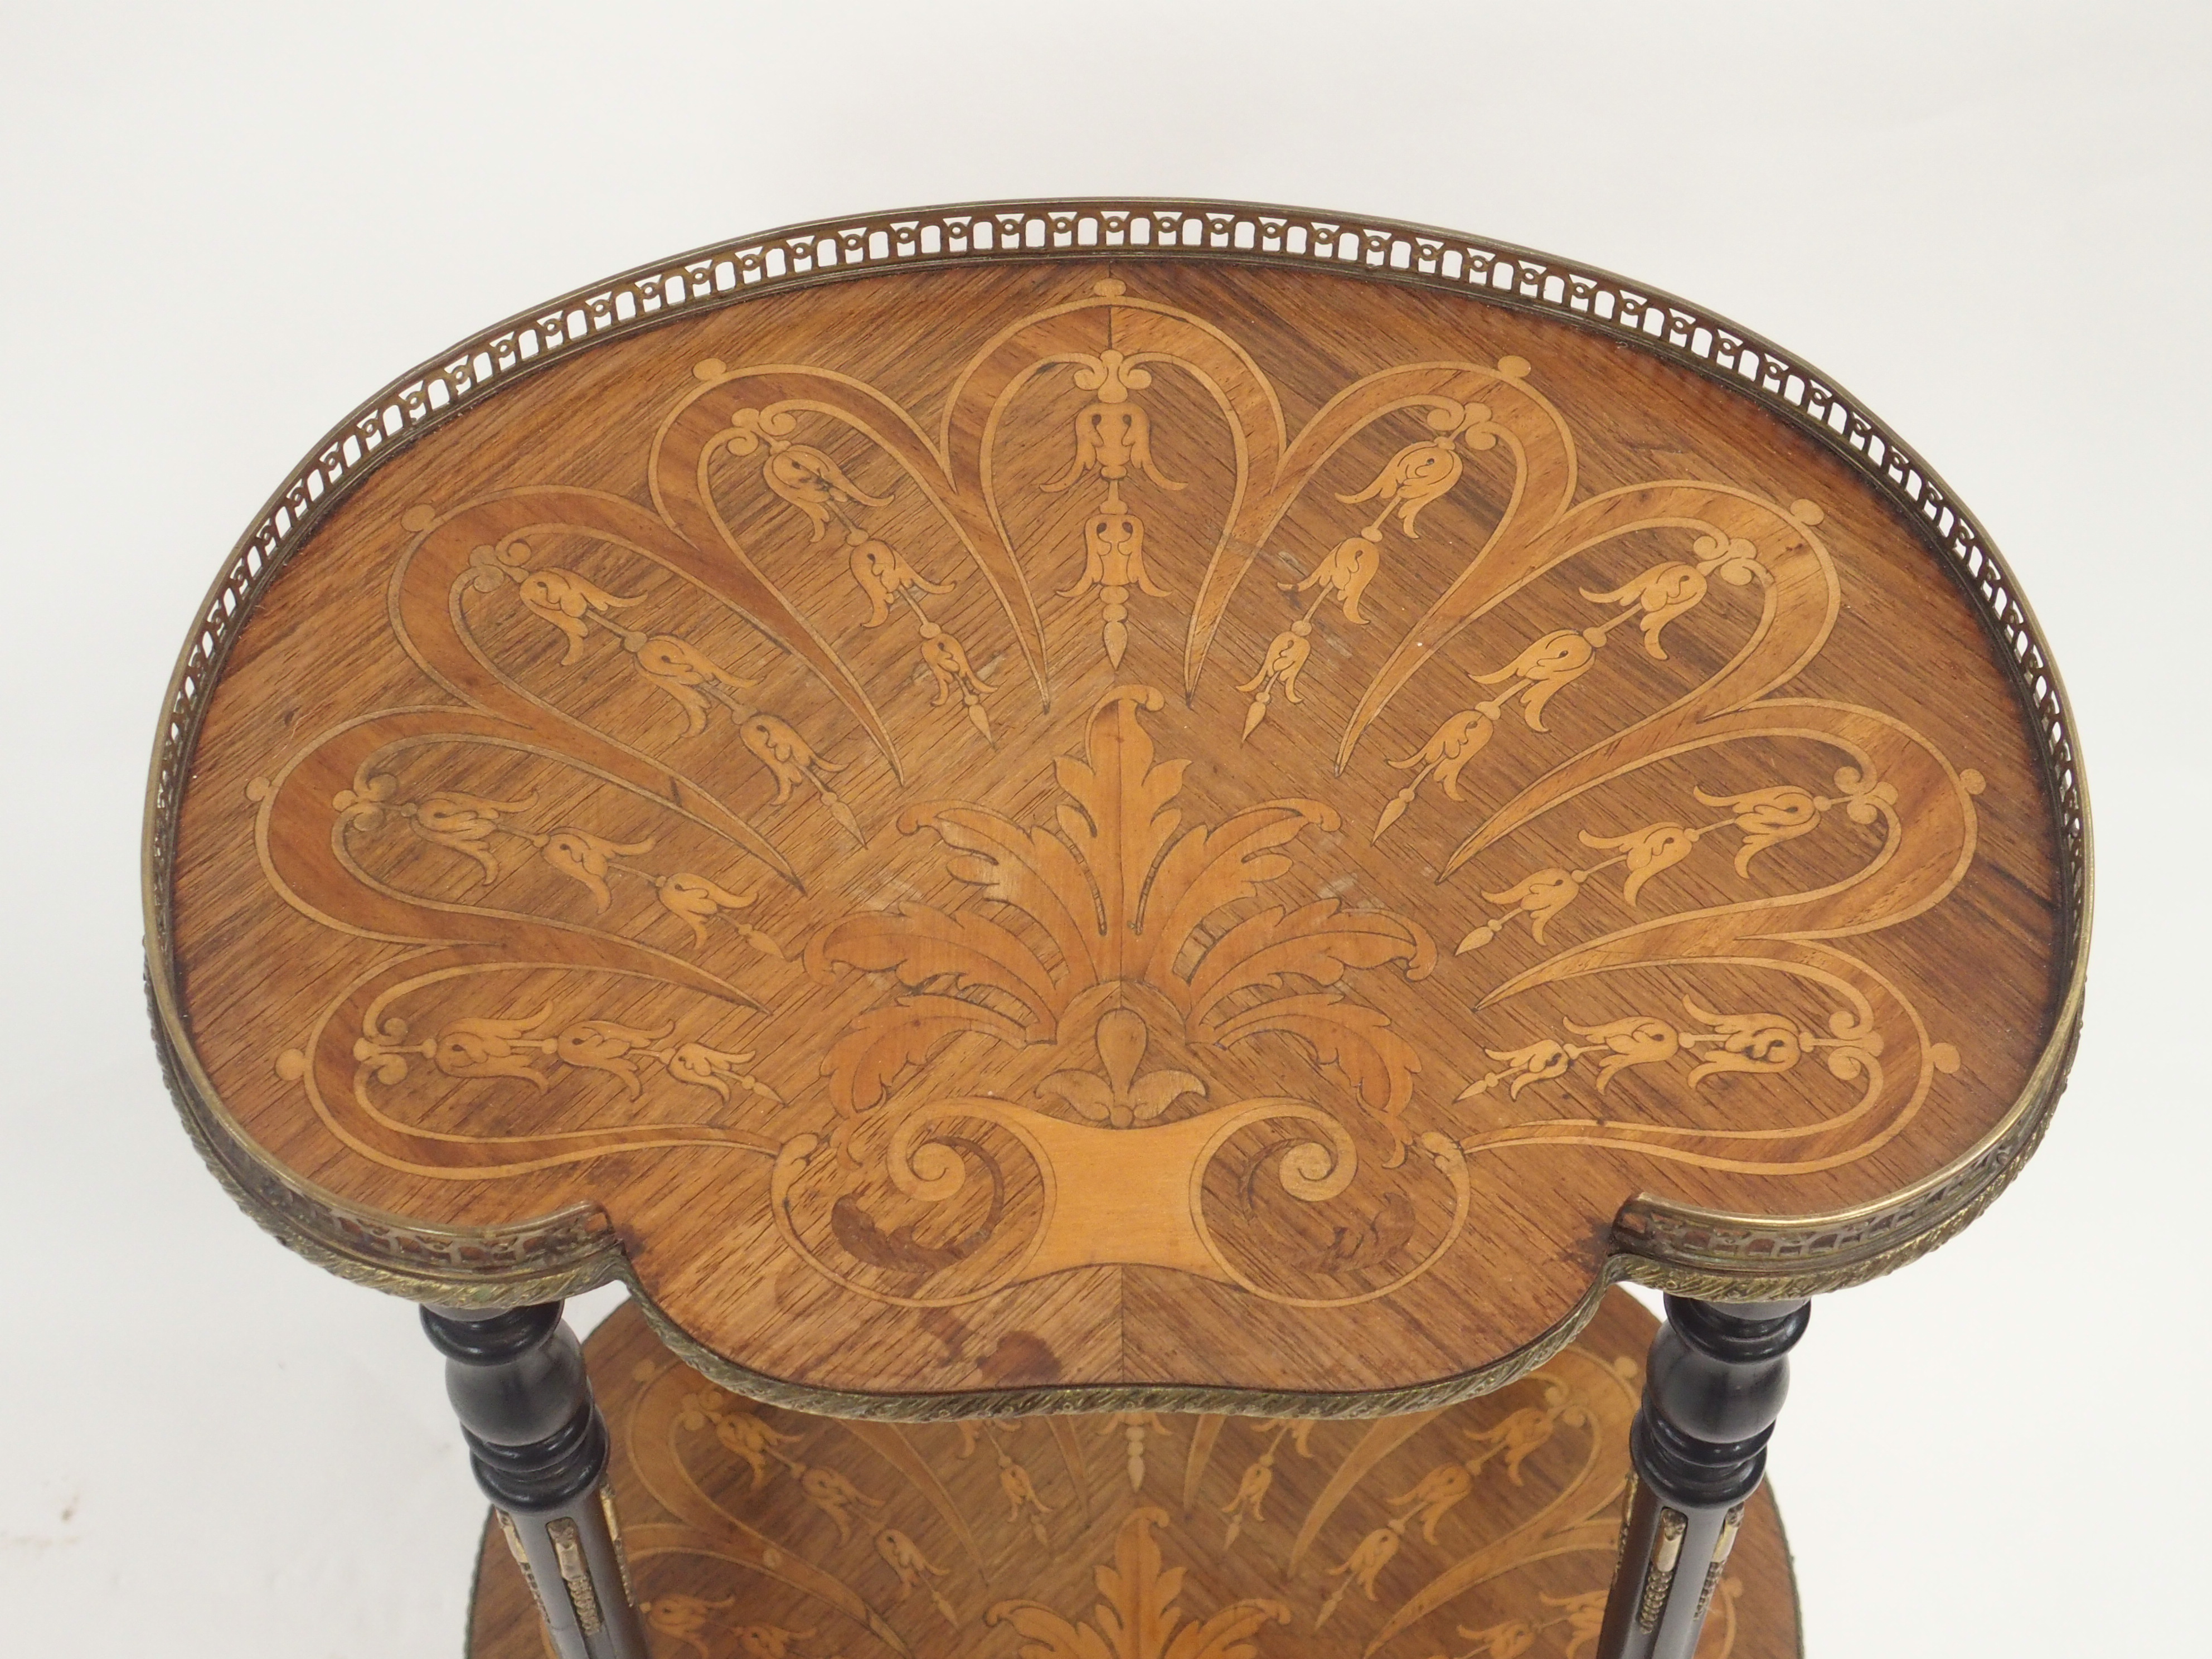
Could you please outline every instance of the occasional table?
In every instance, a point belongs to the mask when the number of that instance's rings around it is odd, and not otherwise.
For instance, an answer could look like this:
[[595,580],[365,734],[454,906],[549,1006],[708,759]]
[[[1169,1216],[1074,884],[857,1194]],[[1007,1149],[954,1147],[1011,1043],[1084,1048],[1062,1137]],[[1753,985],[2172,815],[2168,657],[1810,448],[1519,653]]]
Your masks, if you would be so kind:
[[[365,404],[280,489],[214,587],[174,675],[149,790],[144,882],[155,1034],[182,1116],[219,1179],[284,1243],[341,1274],[419,1301],[493,1511],[471,1625],[473,1655],[777,1659],[1766,1656],[1797,1651],[1796,1596],[1762,1468],[1809,1297],[1903,1265],[1972,1220],[2031,1153],[2062,1087],[2081,1018],[2091,878],[2087,805],[2064,695],[2017,586],[1972,517],[1910,450],[1817,370],[1690,304],[1541,254],[1405,226],[1224,204],[1008,204],[830,222],[711,248],[568,297],[460,344]],[[560,1298],[620,1278],[631,1302],[580,1347]],[[1627,1279],[1669,1293],[1663,1327],[1613,1285]]]

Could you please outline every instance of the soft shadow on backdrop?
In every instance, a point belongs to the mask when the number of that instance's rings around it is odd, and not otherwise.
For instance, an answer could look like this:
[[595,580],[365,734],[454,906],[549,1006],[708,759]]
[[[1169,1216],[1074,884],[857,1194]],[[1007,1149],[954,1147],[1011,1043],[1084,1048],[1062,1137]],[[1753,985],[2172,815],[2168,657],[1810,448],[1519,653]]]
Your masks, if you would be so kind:
[[[1449,225],[1613,268],[1729,313],[1835,374],[1925,453],[1979,514],[2029,589],[2075,700],[2097,816],[2100,890],[2087,1029],[2071,1089],[2039,1159],[1986,1218],[1931,1260],[1819,1305],[1773,1454],[1814,1656],[2179,1652],[2204,1551],[2206,1299],[2187,1277],[2208,1150],[2197,1047],[2206,999],[2204,827],[2212,818],[2202,704],[2204,307],[2212,31],[2202,6],[1176,4],[55,8],[15,14],[0,70],[0,500],[5,500],[4,1038],[9,1083],[0,1097],[0,1595],[13,1651],[335,1659],[456,1652],[481,1509],[411,1309],[327,1278],[258,1233],[198,1165],[161,1090],[141,1001],[136,847],[144,768],[167,670],[203,589],[266,493],[326,427],[391,376],[466,332],[562,290],[715,238],[841,212],[999,196],[1186,192],[1318,206]],[[620,1295],[603,1291],[574,1309],[588,1326]]]

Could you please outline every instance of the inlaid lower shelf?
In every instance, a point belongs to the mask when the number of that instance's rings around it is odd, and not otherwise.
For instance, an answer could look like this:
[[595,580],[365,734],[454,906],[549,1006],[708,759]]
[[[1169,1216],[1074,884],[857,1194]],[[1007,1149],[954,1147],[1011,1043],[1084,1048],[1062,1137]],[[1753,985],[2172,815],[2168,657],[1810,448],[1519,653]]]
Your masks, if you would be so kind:
[[[1358,1422],[1143,1413],[895,1424],[809,1416],[736,1398],[684,1366],[628,1303],[590,1337],[586,1352],[614,1443],[611,1473],[635,1589],[657,1659],[1584,1659],[1593,1650],[1615,1553],[1631,1425],[1655,1322],[1628,1294],[1615,1290],[1577,1340],[1539,1370],[1494,1393],[1440,1410]],[[1718,1582],[1698,1659],[1793,1659],[1800,1653],[1796,1596],[1782,1526],[1770,1494],[1760,1492]],[[537,1659],[550,1653],[523,1582],[495,1527],[486,1528],[471,1619],[470,1659]]]

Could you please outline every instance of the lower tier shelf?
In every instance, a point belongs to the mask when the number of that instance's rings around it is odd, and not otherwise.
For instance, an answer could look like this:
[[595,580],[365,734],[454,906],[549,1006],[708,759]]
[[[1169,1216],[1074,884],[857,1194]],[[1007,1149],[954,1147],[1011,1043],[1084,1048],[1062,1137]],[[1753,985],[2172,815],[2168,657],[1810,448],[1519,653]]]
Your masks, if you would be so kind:
[[[1655,1321],[1631,1296],[1615,1290],[1577,1340],[1536,1372],[1495,1393],[1444,1409],[1365,1422],[1139,1413],[895,1425],[807,1416],[733,1397],[684,1366],[626,1304],[586,1341],[591,1375],[613,1435],[611,1478],[637,1596],[656,1659],[1585,1659],[1594,1649],[1617,1543],[1631,1425]],[[1698,1659],[1797,1659],[1796,1598],[1783,1529],[1770,1494],[1757,1495],[1715,1597]],[[525,1584],[495,1527],[486,1528],[471,1616],[470,1659],[549,1659],[551,1653]]]

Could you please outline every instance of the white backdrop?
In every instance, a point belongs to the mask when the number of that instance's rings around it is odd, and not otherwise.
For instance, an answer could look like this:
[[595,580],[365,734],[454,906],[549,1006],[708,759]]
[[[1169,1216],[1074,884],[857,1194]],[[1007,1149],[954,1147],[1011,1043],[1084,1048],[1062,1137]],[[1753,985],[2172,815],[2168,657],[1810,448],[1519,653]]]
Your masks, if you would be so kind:
[[297,1261],[239,1216],[191,1153],[158,1082],[139,991],[137,842],[144,765],[169,665],[205,585],[265,494],[326,427],[391,375],[477,327],[590,279],[726,235],[841,212],[1000,196],[1182,192],[1320,206],[1454,226],[1607,266],[1713,306],[1820,364],[1926,453],[1990,526],[2036,603],[2074,696],[2098,816],[2100,901],[2087,1040],[2041,1155],[1986,1218],[1931,1260],[1819,1304],[1773,1453],[1814,1657],[2182,1652],[2207,1548],[2206,1317],[2191,1218],[2204,1186],[2207,834],[2205,456],[2209,13],[2201,4],[1500,5],[1455,3],[744,6],[35,7],[17,0],[0,48],[0,511],[6,544],[0,1140],[0,1645],[20,1654],[325,1659],[458,1653],[479,1505],[412,1310]]

